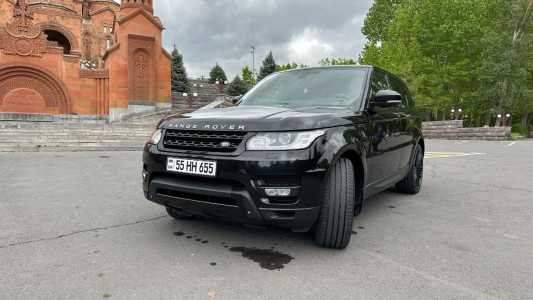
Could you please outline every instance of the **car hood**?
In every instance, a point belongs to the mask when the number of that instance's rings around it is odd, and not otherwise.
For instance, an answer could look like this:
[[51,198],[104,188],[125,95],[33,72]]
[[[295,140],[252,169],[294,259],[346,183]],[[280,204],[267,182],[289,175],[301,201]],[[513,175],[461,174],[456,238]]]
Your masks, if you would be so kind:
[[240,106],[235,107],[207,109],[185,114],[171,116],[163,120],[160,124],[160,128],[174,129],[228,131],[251,131],[255,132],[308,130],[341,126],[352,124],[360,113],[355,113],[351,110],[335,108],[297,108],[297,109],[274,107]]

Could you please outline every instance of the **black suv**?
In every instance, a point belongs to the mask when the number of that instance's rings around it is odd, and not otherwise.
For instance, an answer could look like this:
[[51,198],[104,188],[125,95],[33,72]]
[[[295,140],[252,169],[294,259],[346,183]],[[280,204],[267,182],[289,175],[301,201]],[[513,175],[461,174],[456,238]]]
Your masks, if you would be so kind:
[[421,132],[421,121],[415,114],[413,100],[405,84],[393,74],[371,66],[336,66],[293,70],[274,74],[264,79],[241,99],[238,106],[200,110],[187,114],[171,116],[161,121],[144,151],[143,185],[146,198],[166,207],[168,214],[177,219],[199,216],[263,225],[275,225],[301,233],[313,229],[316,243],[324,247],[342,249],[348,245],[351,237],[353,217],[360,213],[366,198],[393,187],[400,192],[415,194],[420,190],[423,176],[424,142]]

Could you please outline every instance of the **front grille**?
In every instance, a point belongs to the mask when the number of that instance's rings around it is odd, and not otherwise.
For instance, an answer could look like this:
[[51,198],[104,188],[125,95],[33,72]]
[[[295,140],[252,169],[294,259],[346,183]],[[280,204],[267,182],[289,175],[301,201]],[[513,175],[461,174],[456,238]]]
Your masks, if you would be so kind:
[[247,133],[243,132],[201,131],[196,131],[178,130],[166,129],[165,136],[163,142],[165,148],[170,149],[215,152],[231,153],[237,150],[243,141]]

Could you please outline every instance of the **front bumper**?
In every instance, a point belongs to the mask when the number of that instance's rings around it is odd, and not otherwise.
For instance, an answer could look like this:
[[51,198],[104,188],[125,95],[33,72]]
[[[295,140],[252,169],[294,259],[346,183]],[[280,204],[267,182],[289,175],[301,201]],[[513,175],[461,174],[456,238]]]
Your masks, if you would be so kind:
[[[237,156],[202,155],[167,152],[159,150],[156,145],[147,145],[144,152],[143,188],[147,199],[162,205],[182,210],[191,214],[232,221],[262,225],[272,225],[299,231],[307,230],[314,224],[319,214],[322,198],[322,181],[326,170],[317,166],[316,149],[311,149],[292,151],[246,151]],[[174,157],[217,161],[217,178],[208,178],[177,174],[166,171],[167,157]],[[290,188],[291,194],[287,197],[269,197],[264,188]]]

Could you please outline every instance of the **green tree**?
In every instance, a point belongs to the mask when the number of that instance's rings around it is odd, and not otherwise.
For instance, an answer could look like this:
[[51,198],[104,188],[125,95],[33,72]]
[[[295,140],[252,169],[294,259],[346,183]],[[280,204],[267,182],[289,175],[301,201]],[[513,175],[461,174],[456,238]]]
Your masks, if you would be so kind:
[[242,78],[244,82],[246,82],[249,86],[253,86],[255,83],[254,76],[252,72],[248,66],[245,66],[242,70]]
[[210,77],[208,82],[212,84],[216,83],[218,81],[221,83],[223,83],[228,80],[227,79],[225,72],[217,63],[212,69],[210,72]]
[[238,76],[236,76],[229,86],[227,92],[230,96],[238,96],[243,95],[247,92],[249,88],[246,82],[243,80]]
[[533,0],[405,0],[401,1],[385,0],[376,0],[368,14],[363,29],[368,41],[359,59],[361,63],[374,65],[389,70],[402,76],[406,80],[417,100],[417,106],[439,119],[449,115],[452,108],[462,108],[469,117],[471,123],[477,126],[494,122],[496,114],[505,114],[512,111],[516,119],[522,119],[522,128],[527,122],[533,100],[531,89],[533,57],[532,21]]
[[357,63],[358,62],[354,59],[350,58],[324,58],[318,63],[323,66],[342,65],[356,65]]
[[514,120],[521,120],[521,127],[525,128],[533,108],[532,82],[533,78],[533,39],[532,28],[533,0],[405,0],[401,1],[387,0],[375,0],[373,5],[367,16],[363,30],[368,40],[359,59],[360,63],[378,66],[398,74],[406,80],[417,100],[417,107],[440,119],[450,114],[452,108],[461,108],[469,117],[469,123],[477,126],[494,123],[496,114],[513,113]]
[[273,56],[272,51],[270,51],[266,58],[263,61],[262,65],[258,79],[259,81],[271,74],[275,72],[276,72],[276,63]]
[[290,70],[299,68],[298,64],[294,63],[288,63],[284,65],[276,65],[276,70],[277,72]]
[[386,39],[388,31],[388,26],[392,23],[395,16],[396,10],[405,0],[375,0],[369,11],[365,19],[362,31],[371,44],[377,44]]
[[172,91],[176,93],[190,93],[190,83],[189,83],[185,67],[183,61],[183,56],[179,52],[175,46],[172,52],[171,69],[171,83]]
[[494,113],[505,114],[512,112],[516,120],[523,121],[514,123],[525,133],[527,131],[528,121],[533,110],[533,92],[531,83],[533,79],[532,73],[533,55],[533,36],[531,23],[533,22],[533,0],[492,0],[490,9],[495,18],[489,19],[491,29],[484,37],[485,51],[484,56],[491,58],[482,62],[482,78],[484,97],[490,100]]

